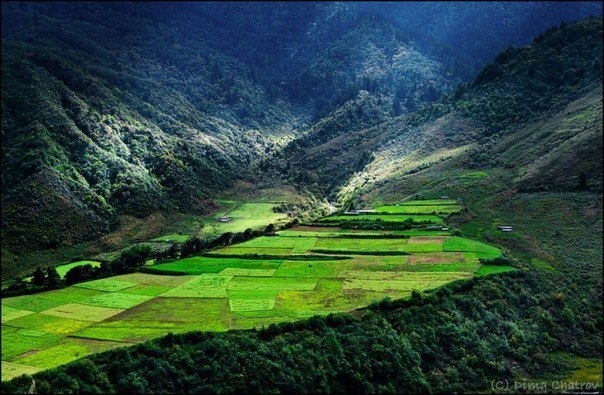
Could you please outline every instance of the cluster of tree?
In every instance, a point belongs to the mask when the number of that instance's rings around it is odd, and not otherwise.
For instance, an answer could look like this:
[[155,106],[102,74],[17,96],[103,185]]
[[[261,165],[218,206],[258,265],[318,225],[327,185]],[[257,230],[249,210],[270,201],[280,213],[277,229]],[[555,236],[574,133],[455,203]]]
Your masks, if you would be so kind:
[[[72,268],[66,273],[63,280],[54,267],[48,267],[44,269],[38,267],[32,276],[32,281],[28,283],[20,279],[14,282],[3,292],[3,296],[12,296],[35,293],[96,279],[108,277],[119,274],[131,273],[140,270],[144,267],[147,260],[154,259],[156,263],[160,263],[190,256],[233,244],[244,242],[260,236],[275,236],[278,229],[272,222],[262,230],[249,228],[242,232],[225,232],[215,239],[205,240],[196,236],[192,237],[181,245],[174,243],[167,249],[155,252],[147,245],[139,244],[121,252],[115,260],[102,262],[100,266],[94,267],[90,264],[79,265]],[[296,218],[280,227],[285,229],[290,228],[299,222]]]
[[[429,293],[414,292],[411,299],[375,303],[355,315],[337,314],[291,323],[272,324],[260,330],[234,331],[223,333],[201,333],[173,334],[132,347],[105,352],[47,371],[34,374],[37,393],[69,392],[82,393],[330,393],[364,392],[369,393],[457,393],[489,390],[492,379],[515,380],[520,372],[533,377],[548,378],[569,371],[571,364],[549,353],[562,350],[589,357],[601,356],[602,346],[601,337],[594,336],[602,321],[601,312],[556,296],[560,291],[560,280],[569,281],[556,273],[544,277],[533,272],[517,272],[459,281]],[[2,384],[2,393],[25,393],[31,385],[33,376],[25,375]],[[576,297],[593,300],[590,288]]]
[[136,245],[121,252],[116,259],[109,261],[102,262],[100,266],[94,267],[90,264],[80,265],[74,267],[67,271],[63,280],[54,266],[43,269],[39,267],[35,270],[29,283],[21,280],[17,281],[5,290],[2,295],[4,297],[35,293],[71,285],[76,283],[128,273],[135,272],[145,265],[145,263],[152,255],[151,248],[147,245]]

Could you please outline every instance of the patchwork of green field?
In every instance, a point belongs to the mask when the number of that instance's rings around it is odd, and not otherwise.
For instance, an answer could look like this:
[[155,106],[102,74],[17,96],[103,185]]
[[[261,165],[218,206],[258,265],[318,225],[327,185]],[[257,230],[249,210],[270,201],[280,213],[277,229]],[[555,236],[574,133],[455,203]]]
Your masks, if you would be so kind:
[[407,220],[412,219],[415,223],[436,224],[442,224],[443,220],[441,216],[431,214],[423,215],[418,214],[416,215],[390,214],[361,214],[357,215],[336,215],[323,218],[318,222],[329,223],[339,223],[351,221],[370,221],[388,223],[402,223]]
[[457,213],[461,211],[461,205],[455,203],[453,204],[437,204],[415,205],[386,205],[380,206],[375,209],[376,212],[382,214],[386,213],[387,214],[446,214]]
[[432,199],[412,200],[400,202],[397,204],[400,206],[427,206],[431,205],[435,206],[446,205],[456,205],[459,203],[454,199],[444,198],[446,199]]
[[[196,330],[211,331],[257,328],[275,323],[357,309],[384,298],[407,298],[415,290],[422,291],[476,275],[487,275],[514,269],[510,266],[482,265],[478,259],[500,257],[501,250],[485,244],[455,236],[449,232],[415,229],[404,231],[343,230],[337,227],[315,227],[305,226],[279,232],[278,236],[260,237],[201,256],[194,256],[151,266],[153,273],[133,273],[78,284],[67,288],[36,294],[2,299],[2,380],[63,364],[89,354],[162,336],[169,332],[178,333]],[[241,213],[272,208],[272,204],[261,207],[240,207]],[[428,214],[416,216],[422,220],[428,218],[442,222],[440,217]],[[390,214],[382,216],[402,220],[410,215]]]

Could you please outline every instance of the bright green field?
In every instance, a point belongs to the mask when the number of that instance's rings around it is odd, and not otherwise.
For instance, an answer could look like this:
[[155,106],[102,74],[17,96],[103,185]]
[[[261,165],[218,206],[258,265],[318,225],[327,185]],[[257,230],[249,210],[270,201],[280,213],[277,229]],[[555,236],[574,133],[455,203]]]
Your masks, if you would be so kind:
[[[256,328],[275,323],[300,319],[314,315],[350,311],[387,297],[407,298],[413,290],[421,291],[441,286],[447,282],[514,269],[506,266],[481,265],[478,258],[491,258],[501,255],[501,251],[491,246],[452,235],[448,232],[430,232],[415,230],[402,232],[342,231],[337,228],[323,229],[303,226],[280,232],[279,236],[261,237],[216,251],[204,256],[195,256],[151,266],[154,273],[133,273],[78,284],[67,288],[36,294],[2,299],[2,380],[53,367],[93,353],[158,337],[170,332],[177,333],[196,330],[213,331]],[[228,215],[240,218],[245,230],[256,220],[267,222],[267,215],[272,214],[272,203],[257,205],[241,205]],[[367,235],[386,234],[408,234],[410,238],[367,238]],[[399,220],[410,216],[393,214],[383,216]],[[418,215],[419,219],[443,219],[432,215]],[[315,250],[321,250],[322,254],[312,255]],[[354,233],[362,237],[351,238]]]
[[363,214],[359,215],[337,215],[323,218],[318,222],[333,223],[338,223],[350,221],[380,221],[384,223],[401,223],[409,219],[414,219],[412,220],[418,223],[425,223],[440,224],[444,221],[440,216],[428,214],[426,215],[413,215],[391,214]]
[[399,206],[424,206],[431,205],[435,206],[446,205],[456,205],[459,203],[454,199],[426,199],[422,200],[414,200],[406,201],[398,203]]
[[[206,223],[202,232],[204,236],[215,236],[227,232],[242,232],[248,228],[253,229],[263,229],[271,223],[278,225],[287,222],[288,218],[286,214],[282,213],[275,213],[272,208],[277,205],[273,203],[231,203],[228,206],[227,210],[221,211],[215,215],[205,219]],[[224,223],[220,221],[221,216],[226,216],[230,218],[229,222]]]
[[460,211],[462,207],[458,204],[432,204],[430,205],[384,205],[376,208],[376,212],[380,213],[395,214],[447,214],[456,213]]

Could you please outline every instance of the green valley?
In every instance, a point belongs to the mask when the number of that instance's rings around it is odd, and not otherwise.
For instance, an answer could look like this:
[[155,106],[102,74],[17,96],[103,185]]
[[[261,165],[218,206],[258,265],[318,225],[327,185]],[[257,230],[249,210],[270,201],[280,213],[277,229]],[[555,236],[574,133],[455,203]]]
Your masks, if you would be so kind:
[[[145,267],[143,272],[80,283],[60,290],[2,299],[2,331],[4,344],[2,358],[3,381],[21,374],[54,367],[92,353],[133,344],[170,333],[180,333],[194,330],[223,331],[237,329],[263,328],[271,324],[354,310],[385,299],[410,298],[411,293],[433,289],[449,282],[484,274],[491,269],[500,272],[516,269],[508,265],[491,266],[481,264],[479,260],[500,257],[499,249],[439,231],[437,235],[417,235],[426,225],[416,225],[415,229],[401,230],[395,236],[389,230],[369,234],[352,232],[336,227],[328,233],[311,226],[294,227],[272,236],[263,236],[208,253]],[[428,203],[436,212],[451,211],[449,202],[416,201],[397,206],[382,206],[379,213],[396,216],[400,208],[422,207]],[[229,213],[236,219],[231,224],[236,225],[238,215],[267,222],[275,218],[261,216],[264,205],[244,204]],[[379,226],[383,214],[366,216]],[[402,254],[390,255],[394,250]]]
[[603,257],[603,49],[602,2],[81,2],[3,1],[1,5],[2,147],[1,167],[2,393],[222,393],[561,393],[569,391],[602,392]]

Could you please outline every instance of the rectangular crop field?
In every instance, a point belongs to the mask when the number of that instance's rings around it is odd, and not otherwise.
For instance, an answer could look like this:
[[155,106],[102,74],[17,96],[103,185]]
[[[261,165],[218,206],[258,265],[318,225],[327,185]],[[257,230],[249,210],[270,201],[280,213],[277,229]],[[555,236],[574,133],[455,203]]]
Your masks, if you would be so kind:
[[74,333],[93,324],[92,322],[38,313],[29,315],[10,321],[9,325],[12,327],[16,327],[24,329],[29,329],[34,328],[45,333],[63,335]]
[[275,274],[276,270],[274,269],[253,269],[231,268],[226,268],[219,273],[222,275],[230,276],[257,277],[271,277]]
[[277,277],[316,277],[336,277],[341,269],[342,265],[342,261],[284,261],[274,275]]
[[331,238],[319,238],[315,245],[317,249],[351,250],[352,251],[372,251],[376,250],[381,251],[403,251],[405,250],[408,239],[375,239]]
[[233,278],[233,276],[227,276],[216,274],[202,274],[189,281],[161,295],[164,297],[175,297],[198,298],[227,298],[226,289],[228,284]]
[[250,291],[267,290],[313,290],[317,284],[318,278],[276,277],[269,278],[259,277],[254,278],[246,277],[234,277],[228,286],[228,290],[246,290]]
[[122,281],[109,278],[94,280],[92,281],[81,283],[74,285],[77,287],[90,289],[102,291],[111,292],[122,290],[127,288],[132,287],[137,285],[137,283],[126,281]]
[[476,241],[456,236],[452,236],[446,240],[443,244],[443,250],[448,252],[459,251],[464,251],[473,252],[477,254],[480,258],[486,258],[490,259],[501,256],[501,250],[495,247]]
[[438,205],[386,205],[380,206],[375,209],[377,213],[388,214],[447,214],[456,213],[461,210],[461,206],[458,204],[450,204],[446,205],[444,204]]
[[73,319],[77,320],[86,321],[98,322],[120,313],[124,310],[123,309],[100,307],[74,303],[72,304],[66,304],[49,309],[40,313],[42,314]]
[[107,293],[90,298],[82,301],[81,304],[93,306],[106,307],[122,309],[127,309],[150,300],[152,296],[139,295],[135,294],[129,294],[118,292],[113,292],[111,293]]
[[456,205],[459,203],[454,199],[425,199],[423,200],[411,200],[398,203],[399,206],[411,206],[432,205]]
[[362,214],[364,215],[339,215],[327,217],[320,220],[320,222],[331,223],[338,223],[354,221],[368,221],[390,223],[402,223],[410,218],[416,223],[423,223],[440,224],[444,221],[439,215],[414,215],[392,214],[384,214],[382,215],[378,214],[368,215]]
[[216,250],[211,252],[213,256],[227,255],[257,255],[264,256],[268,255],[281,256],[289,255],[293,254],[293,248],[260,247],[247,247],[236,245]]
[[[176,271],[191,274],[214,273],[218,273],[228,268],[253,269],[276,269],[281,264],[282,260],[244,259],[227,257],[211,256],[193,256],[167,263],[159,264],[153,266],[154,270],[159,270]],[[224,249],[216,252],[224,252],[229,249]],[[232,251],[232,248],[230,253],[237,253]]]
[[275,299],[230,299],[229,302],[231,311],[253,311],[268,310],[272,310],[275,305]]

